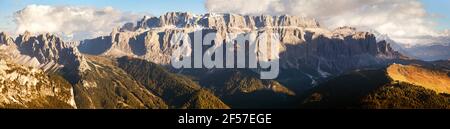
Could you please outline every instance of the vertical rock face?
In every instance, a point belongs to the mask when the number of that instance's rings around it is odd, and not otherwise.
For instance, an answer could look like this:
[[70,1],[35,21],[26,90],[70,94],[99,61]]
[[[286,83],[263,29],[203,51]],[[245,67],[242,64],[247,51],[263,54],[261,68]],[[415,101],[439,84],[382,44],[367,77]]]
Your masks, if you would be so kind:
[[391,48],[390,44],[385,41],[380,41],[378,44],[378,52],[380,52],[382,56],[393,57],[402,57],[402,55],[398,52],[394,51],[392,47]]
[[62,78],[55,75],[47,75],[42,71],[36,68],[25,67],[11,63],[10,63],[3,59],[0,59],[0,108],[76,108],[72,86],[66,81]]
[[246,16],[234,14],[220,14],[210,13],[202,15],[195,15],[191,13],[185,12],[170,12],[158,17],[145,17],[136,23],[138,24],[135,29],[130,29],[130,24],[126,24],[122,30],[132,30],[165,27],[191,28],[199,26],[209,28],[216,29],[219,31],[222,29],[226,29],[231,32],[234,29],[245,29],[254,30],[262,28],[271,27],[279,27],[283,26],[296,27],[319,27],[318,22],[312,19],[308,19],[300,17],[284,15],[282,16],[272,16],[268,15],[254,16]]
[[140,28],[142,29],[160,27],[177,27],[181,28],[192,27],[195,25],[196,25],[196,20],[198,20],[198,17],[196,17],[191,13],[183,12],[185,13],[179,12],[170,12],[158,17],[150,17],[146,16],[141,20],[137,22],[137,25],[135,29],[139,29]]
[[[37,60],[41,67],[65,67],[69,69],[78,70],[83,71],[87,69],[86,61],[83,56],[79,53],[77,49],[68,45],[58,37],[54,35],[48,34],[41,34],[37,36],[33,36],[28,32],[23,33],[25,34],[19,35],[16,39],[16,45],[21,55],[28,56]],[[48,68],[43,68],[46,69]]]
[[[148,90],[119,68],[110,63],[104,63],[109,61],[95,58],[95,62],[87,56],[81,54],[78,49],[71,46],[54,35],[46,34],[42,34],[34,36],[27,32],[16,38],[16,43],[12,43],[0,46],[0,60],[7,59],[12,63],[0,63],[0,108],[6,107],[7,108],[167,108],[165,102]],[[19,67],[18,63],[29,66],[31,60],[34,67]],[[103,38],[99,38],[97,41],[106,40]],[[60,74],[64,77],[57,76],[52,74]],[[9,40],[10,38],[6,36],[2,36]],[[70,97],[70,102],[66,99]],[[119,47],[127,47],[125,46],[116,46]]]
[[60,57],[59,50],[67,49],[67,47],[60,39],[53,35],[45,34],[39,35],[35,37],[36,36],[31,36],[27,33],[23,34],[25,35],[20,35],[17,39],[17,44],[15,44],[19,47],[22,54],[35,56],[38,60],[40,63],[49,62],[54,60],[58,60]]
[[90,69],[85,58],[78,52],[77,48],[72,47],[65,43],[58,36],[47,34],[42,34],[35,36],[28,32],[18,36],[14,42],[10,37],[2,33],[0,37],[5,45],[0,47],[0,51],[1,59],[5,59],[7,63],[3,62],[0,67],[3,67],[0,71],[0,84],[2,89],[1,94],[3,102],[0,105],[1,107],[12,108],[77,108],[75,102],[72,84],[62,77],[52,74],[60,72],[65,74],[64,76],[75,79],[85,70]]
[[[388,44],[377,43],[374,35],[367,32],[358,32],[353,28],[343,27],[332,31],[326,31],[314,29],[307,29],[303,31],[295,31],[281,34],[281,38],[284,45],[285,51],[281,53],[280,60],[283,68],[296,68],[305,67],[305,66],[324,70],[330,73],[338,73],[357,68],[381,63],[384,59],[393,59],[399,57],[389,48]],[[291,38],[297,33],[301,33],[299,38]]]
[[[120,29],[113,31],[110,36],[102,37],[102,41],[98,39],[88,40],[83,44],[78,47],[83,53],[96,53],[96,55],[122,56],[126,55],[144,59],[164,65],[170,64],[170,58],[175,48],[183,47],[186,52],[192,52],[192,44],[188,45],[179,45],[171,44],[173,37],[183,35],[187,35],[193,39],[193,33],[201,31],[204,35],[210,32],[217,32],[215,41],[225,41],[222,43],[233,43],[237,35],[247,35],[256,34],[253,40],[258,44],[261,42],[259,38],[262,34],[267,34],[271,37],[277,37],[280,42],[276,47],[279,51],[278,57],[270,57],[280,59],[281,67],[285,69],[301,69],[306,67],[317,69],[331,73],[339,73],[349,69],[354,69],[375,64],[382,64],[384,60],[397,58],[399,54],[394,52],[385,42],[377,43],[375,36],[368,32],[358,32],[355,28],[349,27],[343,27],[332,30],[322,29],[316,20],[301,17],[284,15],[282,16],[271,16],[267,15],[255,16],[248,16],[233,14],[217,14],[211,13],[200,15],[195,15],[190,13],[174,12],[170,12],[158,17],[145,17],[141,20],[135,26],[130,23],[125,25]],[[106,45],[104,51],[89,52],[92,47],[100,44]]]
[[190,27],[194,25],[195,23],[195,18],[193,14],[189,13],[183,13],[173,12],[169,12],[160,17],[160,26],[174,26],[182,28],[186,27]]
[[0,45],[10,45],[14,43],[13,39],[7,34],[3,32],[0,32]]

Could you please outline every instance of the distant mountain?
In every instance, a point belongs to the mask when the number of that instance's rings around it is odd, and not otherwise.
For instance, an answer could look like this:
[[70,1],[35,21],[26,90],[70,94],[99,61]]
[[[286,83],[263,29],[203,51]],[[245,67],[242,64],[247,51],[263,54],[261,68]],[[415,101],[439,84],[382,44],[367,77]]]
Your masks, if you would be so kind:
[[445,44],[438,44],[424,45],[414,46],[410,48],[407,49],[411,54],[413,57],[417,57],[419,59],[427,61],[443,60],[447,60],[450,59],[450,40],[449,43]]
[[382,34],[377,31],[373,30],[374,29],[369,29],[368,31],[374,34],[376,37],[377,42],[385,41],[385,42],[389,44],[389,45],[393,50],[398,52],[405,56],[412,57],[414,57],[408,50],[409,47],[404,44],[399,43],[390,38],[387,34]]
[[450,60],[440,60],[438,61],[434,61],[432,62],[433,66],[439,69],[450,69]]
[[304,100],[300,104],[302,108],[435,108],[439,109],[444,108],[450,108],[450,96],[448,93],[448,87],[450,76],[448,75],[449,69],[443,68],[437,69],[426,66],[402,65],[394,64],[384,69],[374,70],[365,70],[352,72],[336,78],[322,84],[311,90],[304,96]]
[[410,45],[399,43],[391,39],[388,35],[384,35],[379,33],[375,31],[370,31],[377,37],[377,41],[386,41],[393,49],[394,50],[406,56],[413,58],[427,61],[446,60],[450,59],[450,40],[448,37],[437,40],[437,43],[428,44],[416,45]]

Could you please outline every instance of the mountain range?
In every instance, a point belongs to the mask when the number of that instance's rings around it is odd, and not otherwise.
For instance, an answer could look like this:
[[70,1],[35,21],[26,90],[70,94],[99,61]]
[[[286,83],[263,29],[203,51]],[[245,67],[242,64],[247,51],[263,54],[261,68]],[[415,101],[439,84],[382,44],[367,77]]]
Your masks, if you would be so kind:
[[[33,34],[26,32],[14,38],[5,33],[0,33],[0,108],[57,108],[108,109],[138,108],[153,109],[183,109],[187,108],[202,109],[258,108],[449,108],[449,60],[430,62],[419,60],[394,50],[388,40],[378,40],[376,34],[360,31],[352,27],[341,27],[333,30],[323,29],[316,20],[307,18],[287,15],[277,16],[264,15],[256,16],[211,13],[199,15],[182,12],[170,12],[158,17],[145,17],[135,23],[128,23],[115,29],[108,35],[76,42],[66,42],[54,34]],[[265,34],[279,35],[280,44],[272,48],[279,50],[278,57],[270,57],[280,61],[280,71],[277,78],[268,80],[259,78],[259,69],[241,68],[224,69],[220,68],[175,68],[171,66],[171,55],[180,47],[187,51],[194,51],[194,36],[196,32],[207,33],[214,32],[218,34],[213,39],[221,45],[235,44],[236,35],[246,35],[255,34],[254,41],[260,46],[258,37]],[[190,36],[191,42],[184,45],[173,44],[173,39],[180,35]],[[260,56],[269,51],[258,51],[256,55]],[[203,52],[214,47],[210,45],[201,51]],[[235,46],[249,48],[245,46]]]
[[399,52],[406,56],[420,60],[429,61],[445,60],[449,60],[450,58],[450,40],[447,38],[442,38],[442,37],[436,41],[432,43],[424,44],[411,45],[397,42],[392,39],[387,35],[379,34],[381,33],[372,30],[371,32],[375,34],[377,38],[377,41],[381,41],[383,40],[390,44],[391,44],[391,46],[394,50]]

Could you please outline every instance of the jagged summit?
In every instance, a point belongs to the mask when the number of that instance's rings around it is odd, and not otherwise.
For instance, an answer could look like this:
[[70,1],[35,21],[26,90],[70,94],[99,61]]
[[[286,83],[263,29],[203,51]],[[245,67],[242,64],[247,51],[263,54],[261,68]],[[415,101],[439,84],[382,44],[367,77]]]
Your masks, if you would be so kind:
[[3,45],[1,44],[5,45],[9,45],[14,43],[13,37],[12,39],[8,34],[4,32],[0,32],[0,45]]
[[[157,17],[153,16],[149,17],[147,16],[138,21],[136,25],[128,23],[119,29],[115,29],[110,36],[104,36],[93,39],[84,40],[78,47],[81,52],[93,55],[102,55],[115,57],[130,56],[143,59],[164,65],[170,64],[170,58],[175,48],[182,47],[186,53],[194,51],[192,45],[174,46],[171,42],[173,36],[182,35],[193,35],[194,32],[202,31],[206,33],[211,32],[215,32],[218,34],[215,40],[220,41],[231,42],[237,36],[234,34],[257,34],[257,37],[263,34],[270,34],[279,35],[280,44],[275,48],[279,50],[280,67],[287,69],[294,69],[313,68],[322,73],[340,73],[348,70],[375,64],[386,64],[385,60],[397,59],[400,55],[392,50],[388,44],[383,42],[378,42],[375,35],[369,32],[360,31],[353,27],[346,26],[331,30],[322,28],[316,20],[302,17],[285,15],[278,16],[264,15],[255,16],[234,14],[222,14],[210,13],[199,15],[186,12],[169,12]],[[323,74],[315,74],[320,76]]]
[[319,23],[314,19],[310,19],[302,17],[285,15],[278,16],[262,15],[256,16],[244,15],[225,13],[224,14],[208,13],[200,15],[196,15],[192,13],[186,12],[169,12],[157,17],[144,16],[135,26],[131,27],[133,23],[128,23],[123,26],[121,30],[133,30],[155,28],[165,27],[182,28],[197,28],[199,27],[216,29],[225,27],[228,28],[237,28],[254,30],[269,27],[303,27],[301,28],[310,27],[314,28],[316,27],[320,27]]
[[[322,28],[316,20],[302,17],[286,15],[277,16],[263,15],[255,16],[223,13],[225,14],[210,13],[198,15],[187,12],[168,12],[158,17],[152,16],[144,16],[136,25],[128,23],[121,27],[113,30],[109,36],[103,36],[93,39],[88,39],[83,41],[75,48],[69,45],[56,36],[49,34],[41,34],[37,36],[33,36],[28,32],[26,32],[15,39],[15,43],[19,49],[20,53],[36,59],[40,64],[52,62],[58,64],[66,65],[77,64],[86,64],[76,62],[85,62],[78,50],[82,53],[93,55],[103,55],[115,57],[130,56],[143,59],[165,65],[170,64],[170,58],[175,48],[182,47],[184,51],[193,51],[192,45],[186,45],[177,47],[170,43],[174,35],[191,35],[195,32],[200,31],[215,32],[221,36],[216,37],[218,41],[227,40],[233,40],[233,34],[246,34],[255,33],[259,35],[264,34],[276,34],[280,36],[281,45],[276,46],[279,51],[280,64],[282,68],[292,68],[299,69],[306,66],[319,69],[331,73],[339,73],[353,68],[360,67],[382,62],[386,59],[394,59],[400,57],[400,54],[391,49],[390,44],[385,42],[378,42],[375,35],[369,32],[365,32],[359,31],[355,28],[347,26],[341,27],[334,30],[329,30]],[[80,61],[59,60],[69,58]],[[71,57],[64,53],[73,53]],[[11,43],[11,39],[1,38],[6,40]]]
[[0,42],[6,44],[3,48],[9,50],[2,52],[9,54],[11,58],[15,58],[14,63],[22,64],[23,65],[41,68],[47,71],[55,71],[65,67],[69,69],[76,69],[82,71],[88,68],[86,61],[77,48],[69,45],[56,35],[48,33],[33,35],[27,31],[18,36],[15,40],[3,33],[0,33],[0,39],[7,39]]

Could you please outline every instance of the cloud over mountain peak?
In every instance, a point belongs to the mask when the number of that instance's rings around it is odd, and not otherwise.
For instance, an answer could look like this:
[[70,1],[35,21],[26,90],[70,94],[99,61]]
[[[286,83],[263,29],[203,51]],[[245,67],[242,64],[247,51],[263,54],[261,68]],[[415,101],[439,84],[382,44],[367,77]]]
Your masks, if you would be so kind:
[[70,40],[79,40],[81,39],[95,37],[107,34],[109,34],[113,28],[121,25],[128,21],[133,21],[137,19],[137,15],[129,13],[122,12],[111,7],[106,7],[101,9],[97,8],[90,7],[68,6],[60,6],[38,5],[27,5],[24,9],[17,11],[14,15],[14,21],[17,26],[16,33],[22,33],[26,31],[34,33],[52,33],[60,35]]
[[225,0],[207,0],[205,5],[208,11],[212,12],[229,13],[234,13],[254,15],[265,14],[278,15],[285,14],[303,16],[316,18],[324,25],[330,28],[334,28],[342,26],[349,26],[369,28],[373,29],[381,33],[390,35],[393,39],[404,40],[400,42],[411,42],[413,37],[422,36],[436,36],[440,34],[434,29],[436,24],[431,20],[431,16],[425,9],[420,1],[416,0]]

